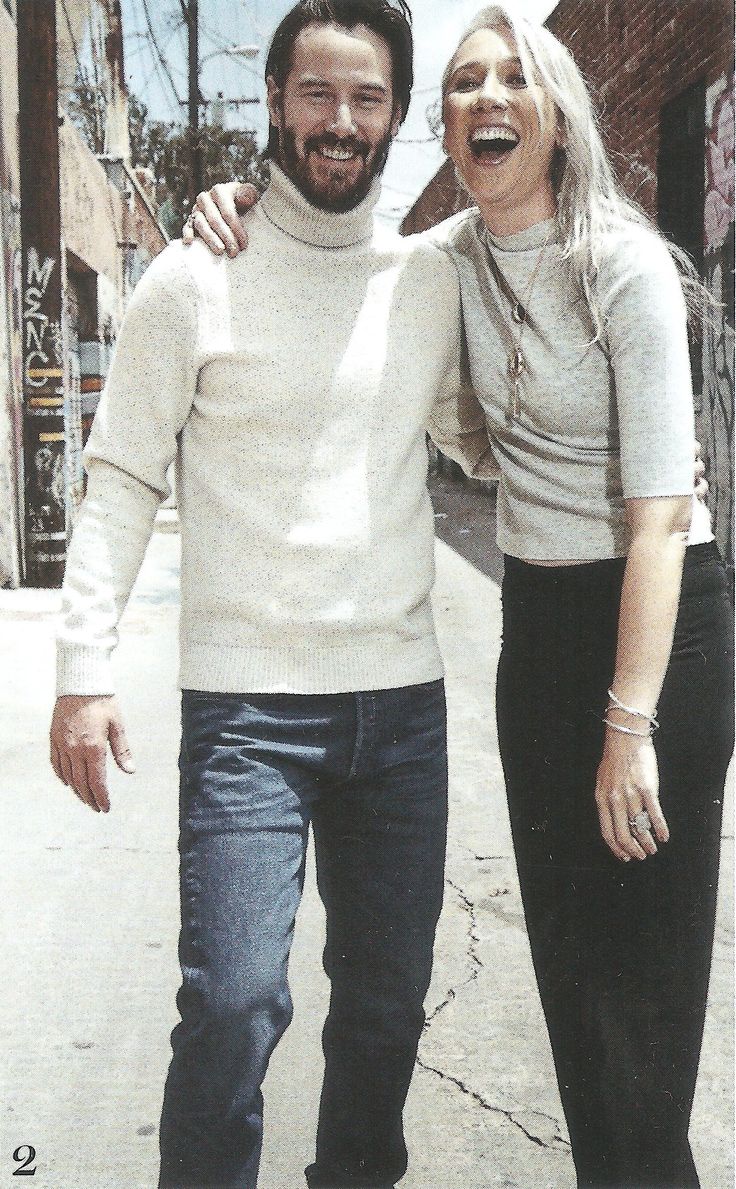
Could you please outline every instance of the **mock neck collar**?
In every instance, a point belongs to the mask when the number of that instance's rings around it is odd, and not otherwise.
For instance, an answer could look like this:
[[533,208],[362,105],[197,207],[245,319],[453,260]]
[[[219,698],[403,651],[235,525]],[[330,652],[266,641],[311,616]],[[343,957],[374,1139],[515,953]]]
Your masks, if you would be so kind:
[[345,213],[325,212],[310,204],[294,184],[273,160],[270,164],[270,183],[260,203],[260,210],[270,222],[292,238],[310,245],[327,248],[342,248],[354,246],[370,240],[373,233],[373,213],[380,194],[380,180],[375,179],[367,196],[357,207]]
[[508,252],[520,252],[533,250],[541,248],[545,242],[553,243],[557,242],[558,237],[555,225],[556,219],[552,218],[544,220],[513,234],[502,236],[496,236],[486,226],[484,234],[489,247]]

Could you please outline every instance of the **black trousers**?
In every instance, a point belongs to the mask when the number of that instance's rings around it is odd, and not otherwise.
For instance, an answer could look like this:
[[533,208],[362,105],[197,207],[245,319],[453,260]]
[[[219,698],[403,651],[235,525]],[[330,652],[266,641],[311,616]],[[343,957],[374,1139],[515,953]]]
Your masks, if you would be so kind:
[[595,779],[603,748],[602,714],[613,675],[624,558],[554,569],[507,558],[503,589],[504,625],[497,694],[499,738],[527,928],[580,1186],[691,1187],[699,1184],[687,1136],[703,1030],[715,918],[723,788],[733,744],[733,640],[731,611],[716,545],[708,543],[688,548],[674,646],[659,704],[660,729],[655,735],[662,805],[672,836],[656,857],[621,865],[601,840],[594,797]]

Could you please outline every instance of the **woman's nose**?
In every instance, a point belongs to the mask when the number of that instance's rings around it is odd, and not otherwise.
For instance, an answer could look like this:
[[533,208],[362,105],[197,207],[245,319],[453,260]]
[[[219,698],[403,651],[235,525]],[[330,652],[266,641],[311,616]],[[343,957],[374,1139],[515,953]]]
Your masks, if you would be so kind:
[[508,106],[508,99],[505,84],[494,74],[490,71],[484,81],[478,93],[478,102],[486,106],[498,106],[504,108]]

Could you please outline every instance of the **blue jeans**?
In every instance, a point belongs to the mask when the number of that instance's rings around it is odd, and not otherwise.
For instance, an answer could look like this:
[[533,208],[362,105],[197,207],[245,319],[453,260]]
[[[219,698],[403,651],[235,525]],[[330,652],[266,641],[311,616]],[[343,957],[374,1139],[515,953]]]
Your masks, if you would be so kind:
[[326,910],[327,934],[323,964],[331,982],[330,1008],[323,1034],[325,1073],[320,1108],[315,1162],[306,1172],[312,1187],[391,1186],[407,1169],[402,1116],[424,1019],[423,1002],[430,979],[434,936],[442,901],[447,812],[446,717],[442,681],[400,689],[337,695],[228,695],[184,691],[182,702],[180,836],[182,925],[179,950],[183,981],[177,999],[181,1020],[172,1034],[173,1054],[166,1085],[161,1124],[161,1187],[256,1187],[262,1136],[262,1084],[272,1052],[292,1017],[286,965],[303,884],[309,823],[314,831],[318,886]]

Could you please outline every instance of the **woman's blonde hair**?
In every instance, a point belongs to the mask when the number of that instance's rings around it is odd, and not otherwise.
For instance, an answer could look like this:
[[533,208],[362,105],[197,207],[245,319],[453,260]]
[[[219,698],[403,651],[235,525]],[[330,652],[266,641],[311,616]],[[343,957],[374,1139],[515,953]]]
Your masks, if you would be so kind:
[[[577,65],[567,48],[545,27],[515,14],[507,3],[495,3],[481,9],[465,31],[443,75],[442,84],[443,108],[456,56],[463,43],[474,33],[486,29],[510,36],[515,43],[525,77],[536,80],[555,105],[559,126],[559,142],[552,161],[552,179],[557,201],[557,219],[564,256],[570,259],[579,275],[595,324],[596,335],[600,334],[600,318],[591,294],[591,287],[599,266],[602,248],[611,233],[633,224],[649,228],[665,242],[679,270],[691,319],[702,315],[707,296],[690,258],[678,247],[665,239],[643,210],[625,194],[616,177],[603,144],[589,90]],[[537,104],[542,127],[545,114]]]

